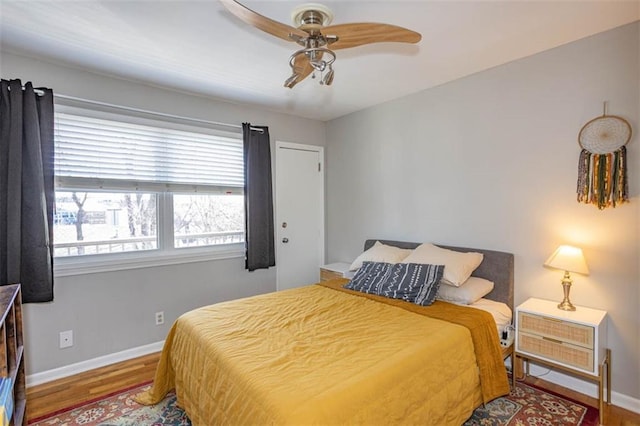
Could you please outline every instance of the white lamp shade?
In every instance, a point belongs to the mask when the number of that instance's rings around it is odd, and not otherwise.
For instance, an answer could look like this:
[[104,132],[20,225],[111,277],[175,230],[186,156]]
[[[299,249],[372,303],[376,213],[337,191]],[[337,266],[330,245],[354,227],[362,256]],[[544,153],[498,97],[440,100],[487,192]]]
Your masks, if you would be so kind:
[[565,245],[560,245],[546,261],[543,265],[550,267],[566,271],[580,273],[588,276],[589,272],[585,258],[581,249],[576,247]]

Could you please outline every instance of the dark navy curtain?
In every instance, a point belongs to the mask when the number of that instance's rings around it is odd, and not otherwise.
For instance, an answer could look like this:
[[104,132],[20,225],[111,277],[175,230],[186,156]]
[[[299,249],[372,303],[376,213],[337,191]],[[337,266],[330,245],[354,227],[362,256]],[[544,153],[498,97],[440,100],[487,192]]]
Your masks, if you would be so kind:
[[245,223],[246,258],[245,267],[250,271],[275,266],[275,247],[272,184],[271,155],[268,127],[262,127],[252,126],[248,123],[243,123],[244,173]]
[[0,80],[0,285],[21,283],[23,302],[47,302],[53,300],[53,209],[55,200],[54,185],[54,145],[53,92],[49,89],[39,88],[35,90],[29,81],[23,86],[20,80]]

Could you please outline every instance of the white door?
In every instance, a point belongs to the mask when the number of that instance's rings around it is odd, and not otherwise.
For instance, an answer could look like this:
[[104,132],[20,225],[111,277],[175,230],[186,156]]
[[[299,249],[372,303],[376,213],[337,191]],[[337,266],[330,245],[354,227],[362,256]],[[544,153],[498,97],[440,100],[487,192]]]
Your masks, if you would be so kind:
[[277,289],[282,290],[319,282],[319,268],[324,262],[324,182],[323,147],[295,144],[283,142],[276,142],[276,251]]

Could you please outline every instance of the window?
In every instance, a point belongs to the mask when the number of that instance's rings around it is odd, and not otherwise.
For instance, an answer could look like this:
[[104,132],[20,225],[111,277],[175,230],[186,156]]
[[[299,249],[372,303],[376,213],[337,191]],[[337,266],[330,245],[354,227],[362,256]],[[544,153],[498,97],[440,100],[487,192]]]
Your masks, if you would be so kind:
[[109,115],[94,117],[63,112],[56,114],[55,146],[56,200],[54,216],[54,253],[58,259],[105,255],[152,256],[178,254],[244,242],[243,156],[240,136],[176,124]]
[[219,244],[242,243],[244,239],[244,233],[237,230],[244,230],[244,200],[242,196],[235,195],[191,194],[173,194],[174,247],[178,248],[185,247],[202,246]]
[[155,193],[101,192],[75,191],[67,192],[56,189],[56,207],[54,215],[54,253],[56,257],[99,254],[146,250],[158,249],[157,228],[157,198]]

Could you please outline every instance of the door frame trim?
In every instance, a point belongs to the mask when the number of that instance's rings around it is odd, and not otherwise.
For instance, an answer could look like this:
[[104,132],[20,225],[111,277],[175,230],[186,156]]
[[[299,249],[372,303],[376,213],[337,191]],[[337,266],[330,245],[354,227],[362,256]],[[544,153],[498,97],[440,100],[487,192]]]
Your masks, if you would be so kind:
[[[318,265],[318,273],[320,268],[325,262],[325,207],[325,161],[324,146],[303,144],[276,140],[275,145],[276,152],[275,159],[275,167],[274,192],[276,196],[275,211],[274,217],[277,236],[278,232],[278,225],[277,184],[278,162],[280,149],[287,149],[314,152],[318,153],[320,165],[320,192],[322,208],[320,214],[320,237],[319,239],[320,265]],[[278,266],[279,252],[279,244],[276,240],[276,290],[280,290],[280,271]]]

